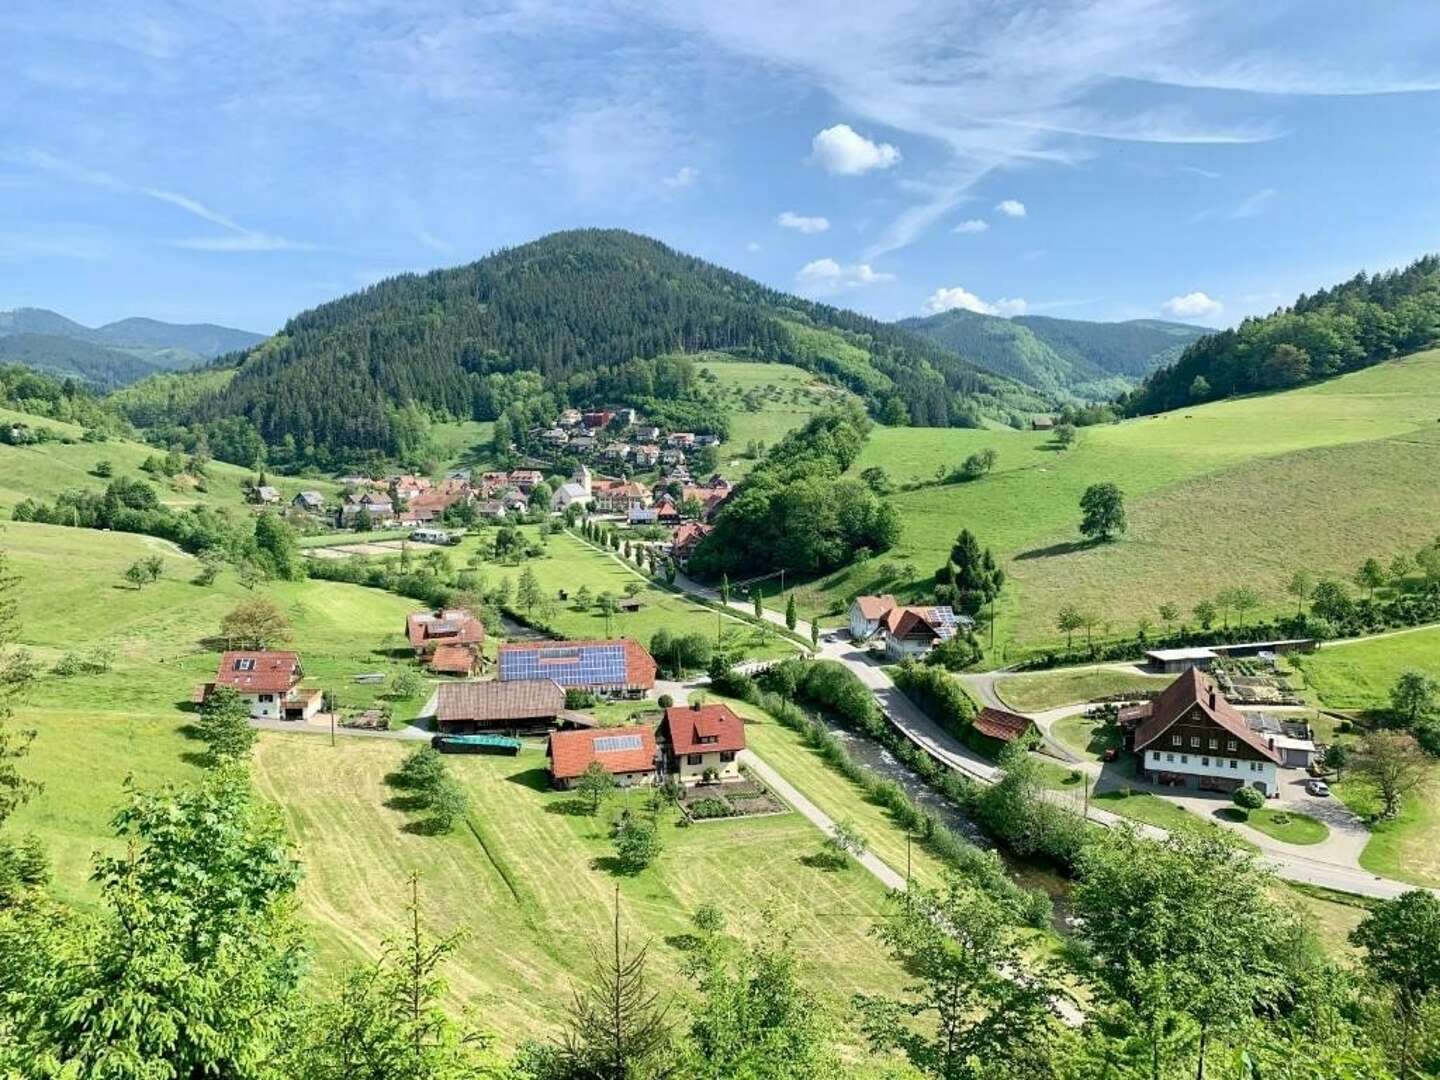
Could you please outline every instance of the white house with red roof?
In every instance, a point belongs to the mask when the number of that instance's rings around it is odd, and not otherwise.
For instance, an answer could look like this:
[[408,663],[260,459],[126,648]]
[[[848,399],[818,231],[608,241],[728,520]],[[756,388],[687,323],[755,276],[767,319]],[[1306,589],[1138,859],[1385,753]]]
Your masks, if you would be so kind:
[[849,629],[852,640],[865,641],[876,635],[882,629],[885,616],[898,605],[895,598],[892,594],[883,594],[878,596],[858,596],[852,602],[849,609]]
[[746,748],[744,721],[725,704],[705,705],[694,704],[666,708],[656,735],[667,772],[677,775],[680,782],[689,785],[708,779],[724,781],[740,778],[738,754]]
[[231,689],[248,702],[252,719],[308,719],[320,711],[324,696],[319,689],[301,689],[300,684],[304,676],[298,654],[291,651],[237,650],[223,652],[214,681],[197,688],[196,701],[202,705],[211,692],[220,687]]
[[1282,763],[1281,753],[1263,733],[1253,730],[1243,714],[1234,708],[1200,669],[1186,670],[1150,704],[1148,714],[1131,715],[1134,723],[1132,747],[1137,757],[1137,775],[1154,783],[1230,793],[1242,787],[1252,787],[1271,798],[1279,795],[1278,769]]

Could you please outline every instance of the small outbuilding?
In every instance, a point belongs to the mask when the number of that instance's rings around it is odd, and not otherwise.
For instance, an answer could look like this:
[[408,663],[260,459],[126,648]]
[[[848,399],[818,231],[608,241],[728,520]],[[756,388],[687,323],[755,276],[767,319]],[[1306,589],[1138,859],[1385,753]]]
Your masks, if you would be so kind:
[[614,777],[617,784],[621,787],[653,783],[656,776],[656,742],[654,733],[648,726],[637,725],[617,728],[597,728],[555,732],[550,736],[547,753],[552,784],[560,788],[572,788],[593,762],[597,763]]

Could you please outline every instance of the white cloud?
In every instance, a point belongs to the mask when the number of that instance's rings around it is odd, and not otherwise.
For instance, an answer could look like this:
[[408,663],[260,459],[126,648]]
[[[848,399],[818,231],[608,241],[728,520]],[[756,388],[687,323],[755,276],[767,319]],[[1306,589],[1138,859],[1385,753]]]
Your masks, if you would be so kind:
[[759,253],[762,249],[760,243],[752,240],[747,243],[745,247],[746,252],[752,254]]
[[1010,316],[1024,314],[1028,308],[1027,302],[1020,298],[1001,298],[992,303],[987,302],[961,286],[937,288],[924,303],[923,310],[928,314],[935,314],[956,309],[961,309],[988,315]]
[[692,186],[698,179],[700,175],[700,170],[692,166],[687,165],[682,167],[674,174],[662,179],[662,185],[672,190],[678,190]]
[[812,141],[812,160],[831,173],[842,175],[857,175],[874,170],[891,168],[901,161],[901,152],[889,143],[877,143],[861,135],[845,124],[837,124],[816,134]]
[[952,231],[959,234],[973,234],[985,232],[990,228],[989,223],[982,219],[969,219],[958,224]]
[[1224,304],[1199,290],[1176,296],[1162,304],[1162,311],[1172,317],[1182,319],[1201,319],[1220,314]]
[[863,263],[843,265],[831,258],[822,258],[806,264],[796,275],[797,282],[802,290],[814,294],[828,294],[844,290],[862,288],[895,280],[895,275],[874,270],[869,264]]
[[806,234],[817,234],[829,230],[830,226],[829,220],[822,216],[804,216],[787,210],[778,215],[776,221],[779,226]]
[[1256,192],[1244,199],[1230,214],[1231,219],[1238,220],[1250,218],[1258,216],[1265,211],[1277,194],[1276,190],[1272,188],[1267,188]]
[[1023,218],[1027,216],[1026,206],[1018,200],[1012,199],[1005,199],[996,205],[995,210],[1003,215],[1014,218]]

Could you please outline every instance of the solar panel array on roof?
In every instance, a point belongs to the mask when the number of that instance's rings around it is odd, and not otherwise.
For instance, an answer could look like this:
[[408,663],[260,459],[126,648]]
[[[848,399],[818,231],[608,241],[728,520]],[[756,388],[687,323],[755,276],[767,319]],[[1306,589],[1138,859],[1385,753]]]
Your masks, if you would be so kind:
[[958,621],[954,612],[948,608],[936,608],[934,612],[934,625],[941,640],[945,640],[954,636],[958,628]]
[[597,753],[614,752],[640,749],[643,744],[641,736],[637,734],[632,735],[606,736],[598,738],[593,742],[594,749]]
[[523,679],[550,678],[563,685],[588,685],[613,686],[626,684],[626,651],[621,643],[593,646],[502,650],[500,657],[500,678],[504,681]]

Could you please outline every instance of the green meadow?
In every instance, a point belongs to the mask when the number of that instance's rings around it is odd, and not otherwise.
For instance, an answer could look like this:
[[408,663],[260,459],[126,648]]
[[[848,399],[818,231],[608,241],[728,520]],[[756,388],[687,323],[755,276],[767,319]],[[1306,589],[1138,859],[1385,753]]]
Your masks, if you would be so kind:
[[755,460],[741,456],[752,441],[771,446],[825,407],[849,396],[847,391],[822,381],[800,368],[776,363],[755,363],[711,358],[722,354],[702,354],[695,358],[700,371],[714,376],[722,404],[730,413],[730,436],[721,448],[723,469],[733,478],[744,474]]
[[[162,503],[179,508],[200,504],[241,508],[245,501],[245,487],[255,479],[254,471],[213,460],[207,464],[203,489],[190,477],[156,479],[141,471],[140,465],[150,456],[163,456],[163,451],[133,440],[111,438],[101,442],[82,442],[83,427],[0,408],[0,423],[23,422],[36,427],[48,427],[68,442],[57,441],[29,446],[0,445],[0,510],[7,510],[27,497],[49,502],[62,492],[75,489],[102,491],[109,481],[93,474],[97,463],[108,460],[115,475],[137,476],[155,486]],[[333,482],[311,478],[284,477],[271,474],[267,481],[279,490],[287,503],[299,490],[319,490],[334,498],[341,488]]]
[[1440,680],[1440,628],[1431,627],[1353,643],[1329,643],[1313,654],[1291,656],[1291,661],[1303,674],[1307,685],[1319,704],[1341,710],[1376,710],[1388,707],[1390,689],[1403,671],[1413,669],[1425,672],[1433,679]]
[[[838,611],[857,593],[883,589],[921,593],[961,527],[968,527],[1001,558],[1010,580],[999,611],[998,640],[1002,646],[1028,646],[1057,641],[1053,612],[1066,601],[1093,608],[1114,633],[1132,633],[1138,617],[1155,619],[1158,603],[1173,602],[1184,612],[1228,583],[1251,585],[1276,610],[1286,603],[1282,586],[1296,567],[1347,578],[1362,558],[1413,550],[1440,531],[1440,428],[1440,351],[1430,351],[1289,393],[1232,400],[1157,416],[1081,429],[1075,445],[1063,450],[1041,432],[876,428],[852,472],[882,466],[899,489],[891,498],[904,519],[904,539],[895,550],[801,587],[798,598],[809,611]],[[1118,542],[1096,546],[1080,544],[1078,500],[1089,483],[1115,481],[1126,494],[1130,531]],[[998,453],[991,475],[970,483],[938,483],[935,474],[985,447]]]

